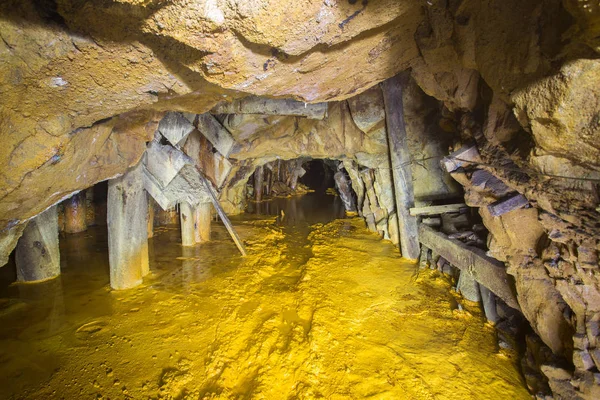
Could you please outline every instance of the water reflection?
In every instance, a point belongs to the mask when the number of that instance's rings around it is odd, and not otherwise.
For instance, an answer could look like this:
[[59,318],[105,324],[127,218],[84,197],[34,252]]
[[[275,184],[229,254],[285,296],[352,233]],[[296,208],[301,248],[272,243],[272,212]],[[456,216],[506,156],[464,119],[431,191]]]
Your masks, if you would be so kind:
[[304,226],[311,225],[315,223],[326,223],[345,216],[344,206],[339,197],[316,192],[304,195],[287,198],[275,198],[269,201],[257,203],[253,202],[249,203],[247,211],[251,214],[276,216],[279,224],[285,226]]

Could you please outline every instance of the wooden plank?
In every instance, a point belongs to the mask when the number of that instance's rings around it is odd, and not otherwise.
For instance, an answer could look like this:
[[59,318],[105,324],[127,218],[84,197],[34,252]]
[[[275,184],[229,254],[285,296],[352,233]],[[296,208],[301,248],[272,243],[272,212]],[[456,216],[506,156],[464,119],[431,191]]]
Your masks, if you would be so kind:
[[439,205],[435,206],[419,207],[414,207],[409,210],[411,216],[430,215],[436,215],[444,213],[453,212],[457,212],[469,207],[463,203],[459,203],[457,204]]
[[162,145],[155,141],[152,141],[148,147],[146,154],[146,159],[145,164],[147,172],[153,175],[154,178],[161,188],[166,188],[169,184],[178,174],[180,170],[184,167],[187,162],[186,158],[182,152],[169,145]]
[[500,216],[509,212],[513,210],[521,208],[529,204],[528,200],[524,196],[520,194],[516,194],[508,198],[500,200],[488,205],[488,210],[492,216]]
[[180,113],[176,112],[168,112],[159,123],[158,130],[171,144],[175,146],[184,141],[184,140],[195,128],[192,123]]
[[421,224],[419,227],[419,240],[426,247],[431,249],[463,272],[469,273],[479,283],[487,288],[499,297],[508,305],[516,310],[520,310],[519,304],[511,288],[510,279],[506,271],[504,263],[487,256],[483,250],[468,246],[457,240],[449,239],[448,236],[425,225]]
[[200,171],[199,172],[201,177],[211,198],[213,205],[224,224],[242,256],[246,256],[247,253],[243,244],[241,240],[234,229],[229,219],[220,204],[210,182],[204,177]]
[[221,188],[224,184],[230,173],[233,167],[232,163],[225,157],[218,153],[213,153],[213,161],[215,181],[217,188]]
[[254,173],[254,188],[255,200],[256,202],[260,202],[262,201],[262,197],[264,184],[264,168],[262,165],[257,167]]
[[409,76],[406,72],[382,82],[382,89],[386,114],[386,124],[396,201],[396,208],[398,217],[401,254],[406,258],[416,260],[419,256],[418,226],[416,217],[410,215],[409,209],[414,207],[414,193],[412,180],[411,161],[404,118],[403,102],[402,98],[403,88],[407,85]]
[[235,143],[235,140],[228,130],[222,126],[222,125],[214,116],[208,113],[198,115],[198,123],[197,128],[212,144],[224,157],[228,157]]
[[144,188],[148,193],[159,205],[163,210],[167,210],[173,207],[176,204],[164,194],[162,189],[152,174],[149,173],[145,167],[143,169],[143,182]]
[[442,159],[442,165],[445,167],[446,171],[450,173],[455,171],[464,165],[468,165],[471,164],[465,161],[479,162],[481,161],[479,153],[477,147],[474,145],[467,145],[469,146],[464,146],[460,149],[452,153],[448,156]]
[[228,103],[221,103],[212,109],[210,113],[217,114],[260,114],[271,115],[298,116],[320,120],[324,119],[328,109],[327,103],[318,103],[310,104],[290,99],[277,99],[255,96],[250,96],[245,98],[232,101]]

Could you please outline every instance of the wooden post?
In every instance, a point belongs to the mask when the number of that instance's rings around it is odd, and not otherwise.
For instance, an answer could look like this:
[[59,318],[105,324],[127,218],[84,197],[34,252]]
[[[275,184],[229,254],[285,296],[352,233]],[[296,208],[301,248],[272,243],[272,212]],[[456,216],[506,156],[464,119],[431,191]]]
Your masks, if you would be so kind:
[[483,286],[484,285],[479,285],[480,292],[485,315],[487,319],[491,324],[495,325],[500,319],[497,312],[495,295],[488,289]]
[[255,198],[256,202],[258,202],[262,201],[263,188],[264,176],[264,168],[261,164],[261,166],[257,167],[254,174],[255,190]]
[[411,167],[411,159],[407,139],[403,108],[402,92],[408,81],[408,73],[402,73],[385,81],[381,85],[383,93],[386,117],[386,125],[393,179],[394,183],[399,230],[401,255],[408,259],[417,259],[419,255],[418,226],[416,217],[411,216],[409,211],[414,205],[414,196]]
[[200,203],[194,210],[194,222],[195,242],[198,243],[206,242],[210,241],[211,225],[211,203]]
[[148,212],[147,215],[147,228],[148,238],[152,238],[154,235],[154,225],[155,209],[155,205],[154,207],[155,202],[152,197],[148,194],[147,195]]
[[427,269],[429,265],[429,257],[430,251],[427,247],[423,246],[422,245],[419,263],[419,268],[422,269]]
[[467,269],[461,270],[457,284],[457,291],[460,292],[463,297],[464,298],[470,301],[477,302],[481,300],[479,284],[477,282]]
[[65,232],[70,233],[79,233],[87,230],[87,224],[86,201],[84,194],[84,192],[80,192],[67,199],[64,204],[65,216]]
[[298,116],[321,120],[325,118],[328,107],[328,103],[320,103],[308,104],[304,102],[290,99],[273,99],[265,97],[253,96],[249,96],[244,98],[235,100],[231,102],[223,102],[214,107],[210,112],[214,114],[254,114],[275,115]]
[[107,216],[110,274],[110,284],[113,289],[125,289],[137,286],[142,282],[142,277],[149,272],[148,256],[147,209],[147,195],[143,187],[143,168],[141,163],[131,169],[123,176],[109,181],[107,209]]
[[247,254],[246,250],[241,240],[235,231],[229,219],[225,213],[218,200],[217,196],[212,187],[209,181],[201,174],[200,175],[201,179],[206,187],[207,191],[208,191],[213,204],[218,214],[225,226],[241,254],[245,257]]
[[195,238],[194,219],[194,212],[191,206],[187,202],[179,203],[180,218],[181,232],[182,246],[193,246],[196,242]]
[[58,219],[56,206],[54,206],[44,212],[28,222],[23,234],[19,240],[16,249],[15,257],[17,274],[17,280],[21,282],[28,282],[41,281],[53,278],[60,274],[60,260],[58,230]]

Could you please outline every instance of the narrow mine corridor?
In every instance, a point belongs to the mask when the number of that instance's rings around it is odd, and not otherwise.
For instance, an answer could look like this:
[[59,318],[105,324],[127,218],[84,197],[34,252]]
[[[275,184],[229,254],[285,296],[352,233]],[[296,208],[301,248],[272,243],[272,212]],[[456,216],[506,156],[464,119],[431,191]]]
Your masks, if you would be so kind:
[[477,399],[600,400],[600,4],[591,0],[2,0],[0,8],[0,399],[257,399]]

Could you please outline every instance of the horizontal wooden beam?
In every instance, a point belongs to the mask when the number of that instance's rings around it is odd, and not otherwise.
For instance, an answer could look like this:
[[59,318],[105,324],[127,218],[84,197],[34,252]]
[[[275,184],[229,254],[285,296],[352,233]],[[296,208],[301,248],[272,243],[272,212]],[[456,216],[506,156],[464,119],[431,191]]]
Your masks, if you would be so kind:
[[328,108],[327,103],[320,103],[310,104],[290,99],[276,99],[254,96],[250,96],[245,98],[226,103],[221,103],[212,109],[210,113],[217,114],[259,114],[272,115],[299,116],[311,119],[324,119]]
[[457,240],[450,239],[443,233],[436,231],[430,227],[420,223],[419,230],[419,239],[422,244],[445,259],[463,272],[469,273],[479,283],[491,291],[505,302],[509,306],[517,310],[521,309],[511,287],[510,280],[503,263],[486,255],[484,251],[475,247],[471,247]]
[[473,146],[465,146],[446,157],[442,159],[442,163],[446,170],[446,171],[450,173],[455,171],[459,168],[466,164],[468,165],[472,162],[474,163],[481,162],[480,154],[476,146],[472,145]]
[[462,209],[469,207],[463,203],[459,203],[457,204],[439,205],[435,206],[419,207],[410,208],[410,216],[430,215],[434,215],[446,213],[451,212],[458,212]]
[[528,200],[522,194],[517,194],[505,199],[502,199],[493,203],[488,206],[488,210],[492,216],[500,216],[509,212],[513,210],[521,208],[529,204]]

